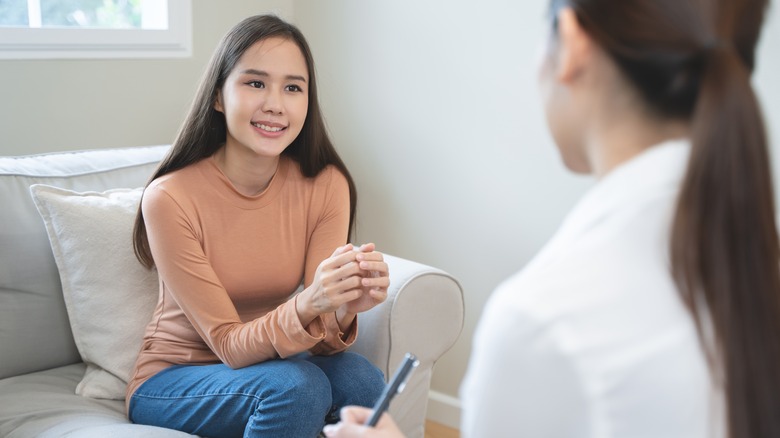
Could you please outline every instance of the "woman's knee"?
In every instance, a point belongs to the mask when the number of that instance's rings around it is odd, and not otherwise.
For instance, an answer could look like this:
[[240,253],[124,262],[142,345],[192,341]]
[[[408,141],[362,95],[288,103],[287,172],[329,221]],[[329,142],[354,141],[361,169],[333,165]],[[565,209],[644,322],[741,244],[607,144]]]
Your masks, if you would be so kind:
[[274,397],[286,401],[289,405],[306,406],[313,412],[321,411],[327,412],[332,405],[332,393],[330,381],[321,369],[303,360],[292,359],[284,361],[285,365],[277,375],[274,383],[266,388],[266,392],[274,392]]
[[352,375],[356,376],[365,384],[379,388],[379,392],[381,392],[385,383],[385,377],[380,369],[363,356],[359,354],[350,352],[345,352],[341,354],[341,360],[345,362],[344,368],[352,370],[354,374]]
[[333,356],[313,357],[310,360],[318,365],[328,377],[334,390],[334,401],[336,405],[355,404],[363,406],[372,406],[380,395],[385,385],[384,374],[366,358],[356,353],[345,352]]

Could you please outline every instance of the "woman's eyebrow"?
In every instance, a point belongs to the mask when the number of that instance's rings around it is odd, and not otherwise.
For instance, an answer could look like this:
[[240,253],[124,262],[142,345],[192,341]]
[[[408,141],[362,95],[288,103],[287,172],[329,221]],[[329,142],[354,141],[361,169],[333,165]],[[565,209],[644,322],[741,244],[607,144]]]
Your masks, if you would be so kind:
[[[260,70],[252,69],[242,70],[242,74],[246,74],[259,76],[264,77],[268,77],[271,75],[267,72]],[[286,75],[284,79],[291,80],[295,80],[300,81],[305,83],[306,79],[302,76],[298,75]]]

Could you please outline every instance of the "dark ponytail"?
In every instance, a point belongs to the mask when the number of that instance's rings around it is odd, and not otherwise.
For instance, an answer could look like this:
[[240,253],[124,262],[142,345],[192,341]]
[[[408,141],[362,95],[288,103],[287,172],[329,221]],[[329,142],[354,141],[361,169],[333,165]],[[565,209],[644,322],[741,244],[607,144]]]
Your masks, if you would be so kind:
[[[750,72],[731,43],[712,43],[705,51],[707,57],[698,98],[692,120],[692,153],[673,222],[671,254],[674,279],[696,320],[702,340],[706,343],[713,373],[725,389],[730,437],[780,437],[780,296],[780,257],[774,213],[774,201],[765,130],[756,97],[750,85]],[[714,339],[706,339],[704,326],[712,326]]]
[[570,6],[584,29],[608,53],[654,112],[669,119],[687,120],[691,127],[692,152],[673,219],[670,248],[672,275],[684,301],[694,317],[702,345],[707,354],[715,383],[724,389],[729,438],[780,437],[780,250],[775,222],[774,201],[765,130],[759,106],[750,83],[756,47],[768,0],[724,0],[716,2],[696,2],[673,0],[555,0],[553,7]]

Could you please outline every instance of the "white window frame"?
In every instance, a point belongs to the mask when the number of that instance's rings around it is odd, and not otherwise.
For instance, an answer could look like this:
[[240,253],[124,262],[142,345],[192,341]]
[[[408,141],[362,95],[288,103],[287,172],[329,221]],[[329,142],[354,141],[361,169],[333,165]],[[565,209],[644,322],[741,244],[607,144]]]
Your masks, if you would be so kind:
[[168,0],[168,30],[144,29],[96,29],[74,28],[9,28],[0,27],[0,59],[84,59],[107,58],[175,58],[190,57],[192,53],[192,21],[191,0]]

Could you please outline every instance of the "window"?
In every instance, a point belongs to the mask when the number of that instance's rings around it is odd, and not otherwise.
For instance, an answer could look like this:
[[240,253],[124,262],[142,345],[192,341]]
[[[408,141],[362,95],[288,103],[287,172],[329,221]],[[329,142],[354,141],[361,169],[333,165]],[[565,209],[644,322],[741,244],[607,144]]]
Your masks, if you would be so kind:
[[0,59],[105,58],[141,58],[186,57],[191,55],[191,0],[0,0]]

